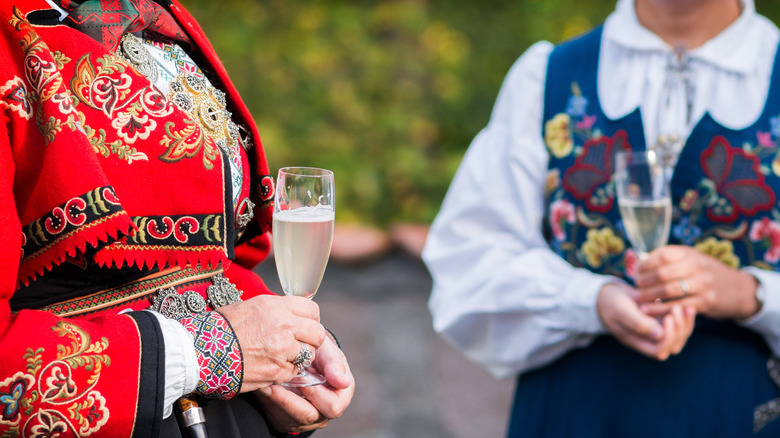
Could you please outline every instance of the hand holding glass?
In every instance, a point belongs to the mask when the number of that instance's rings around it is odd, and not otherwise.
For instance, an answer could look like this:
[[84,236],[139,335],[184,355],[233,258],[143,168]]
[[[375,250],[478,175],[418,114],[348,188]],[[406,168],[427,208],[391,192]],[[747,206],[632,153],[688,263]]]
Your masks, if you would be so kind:
[[[287,167],[279,170],[276,187],[273,217],[273,241],[275,261],[282,288],[285,295],[312,298],[320,285],[330,254],[334,230],[335,212],[335,196],[333,172],[323,169],[300,167]],[[308,371],[302,367],[300,372],[292,381],[282,384],[286,386],[309,386],[325,383],[325,378],[321,374]]]
[[670,229],[672,209],[668,174],[670,169],[664,165],[662,157],[652,149],[647,151],[619,151],[615,157],[615,184],[619,207],[626,233],[640,260],[646,258],[648,253],[667,243]]

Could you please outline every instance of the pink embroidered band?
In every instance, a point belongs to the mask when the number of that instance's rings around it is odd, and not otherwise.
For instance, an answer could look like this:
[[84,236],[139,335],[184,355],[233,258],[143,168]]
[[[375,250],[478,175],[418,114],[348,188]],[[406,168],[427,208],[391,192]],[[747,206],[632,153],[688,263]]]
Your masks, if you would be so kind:
[[195,391],[202,396],[213,399],[229,399],[235,397],[240,391],[243,375],[243,361],[242,354],[238,340],[231,326],[225,317],[216,311],[203,312],[176,318],[190,333],[193,337],[200,371],[200,377]]

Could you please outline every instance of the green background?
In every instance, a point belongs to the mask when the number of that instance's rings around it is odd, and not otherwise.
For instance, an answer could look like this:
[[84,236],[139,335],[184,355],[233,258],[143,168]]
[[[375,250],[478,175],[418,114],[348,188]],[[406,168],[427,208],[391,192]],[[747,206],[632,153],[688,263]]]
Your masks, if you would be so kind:
[[[495,0],[491,1],[419,0],[356,1],[234,0],[183,0],[204,29],[257,122],[273,175],[282,166],[301,165],[330,168],[336,173],[338,221],[385,227],[398,222],[429,223],[437,212],[450,181],[470,141],[487,122],[500,85],[510,66],[530,45],[539,40],[558,42],[600,24],[614,8],[613,1],[555,0]],[[780,2],[757,0],[757,11],[780,23]]]

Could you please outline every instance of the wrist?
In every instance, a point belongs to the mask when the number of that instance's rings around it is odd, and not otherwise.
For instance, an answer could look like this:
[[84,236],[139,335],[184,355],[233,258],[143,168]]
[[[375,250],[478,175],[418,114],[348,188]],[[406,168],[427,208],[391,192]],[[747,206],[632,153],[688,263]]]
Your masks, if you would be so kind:
[[623,283],[612,282],[608,282],[601,287],[597,295],[596,304],[596,312],[602,325],[607,331],[611,331],[607,322],[607,320],[611,319],[612,304],[616,294],[623,294],[627,293],[623,289]]
[[750,319],[759,313],[763,307],[765,294],[765,290],[759,279],[748,273],[743,273],[746,277],[747,291],[749,291],[748,298],[747,296],[744,316],[740,319]]

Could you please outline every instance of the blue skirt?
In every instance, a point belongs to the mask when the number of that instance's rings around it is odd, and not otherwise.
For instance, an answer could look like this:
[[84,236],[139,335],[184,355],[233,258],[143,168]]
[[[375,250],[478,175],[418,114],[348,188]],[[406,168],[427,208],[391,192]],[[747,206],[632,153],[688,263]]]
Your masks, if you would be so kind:
[[681,353],[663,362],[652,360],[620,344],[612,337],[600,336],[587,348],[575,350],[548,366],[522,375],[518,380],[514,404],[512,409],[508,437],[589,438],[629,437],[634,438],[706,438],[780,437],[780,419],[771,422],[757,434],[753,434],[753,411],[755,407],[779,396],[778,389],[769,377],[766,366],[770,351],[760,336],[734,324],[698,318],[695,331]]

